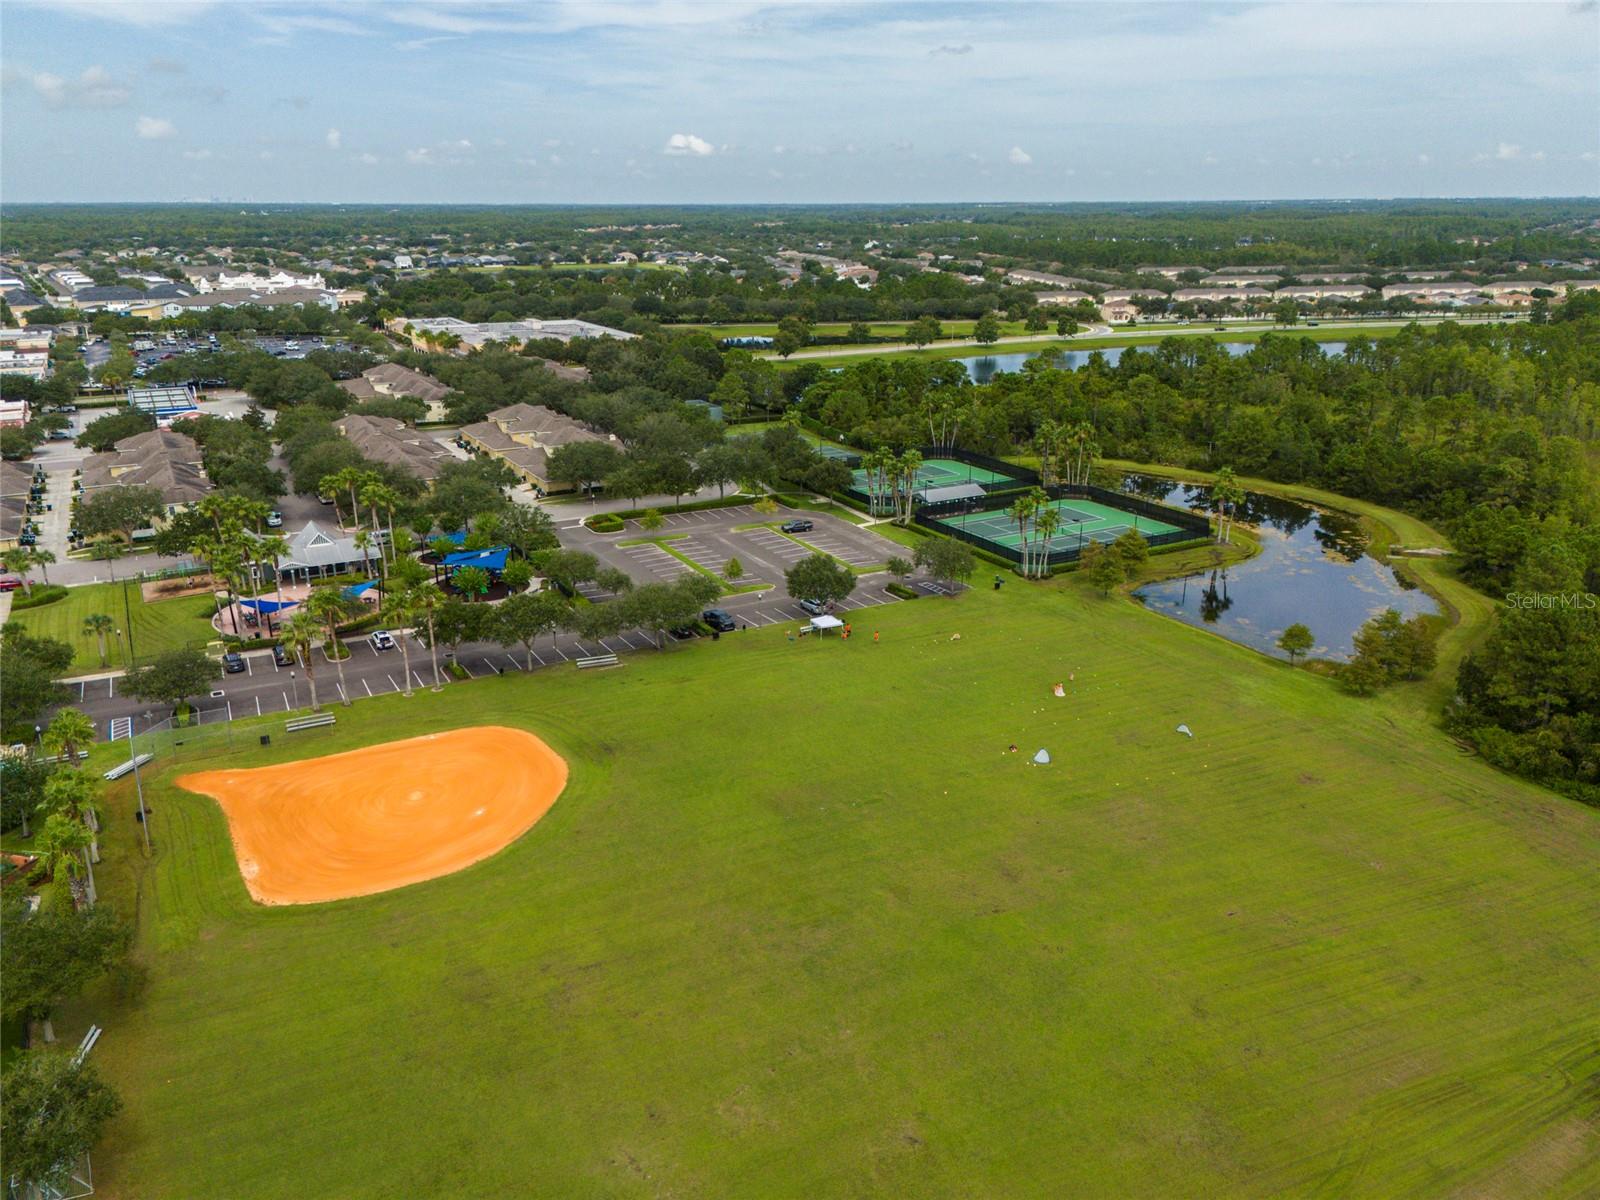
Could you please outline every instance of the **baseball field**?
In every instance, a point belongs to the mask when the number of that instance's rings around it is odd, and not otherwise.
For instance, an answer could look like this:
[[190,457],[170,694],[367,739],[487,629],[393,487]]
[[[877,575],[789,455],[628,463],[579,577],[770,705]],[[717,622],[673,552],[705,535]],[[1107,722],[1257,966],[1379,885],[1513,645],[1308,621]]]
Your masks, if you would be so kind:
[[[113,786],[102,895],[138,916],[146,984],[130,996],[97,991],[56,1018],[65,1039],[93,1018],[108,1029],[94,1055],[126,1102],[95,1156],[97,1185],[115,1197],[1039,1197],[1582,1196],[1600,1192],[1600,874],[1600,814],[1494,772],[1458,750],[1406,692],[1357,701],[1320,679],[1067,581],[895,605],[875,612],[879,639],[789,641],[780,626],[628,659],[618,670],[511,675],[337,709],[337,727],[246,743],[230,760],[154,766],[146,772],[157,858],[138,856],[129,780]],[[175,782],[196,771],[248,772],[433,734],[488,726],[530,731],[567,765],[561,796],[504,849],[436,878],[336,902],[264,905],[251,898],[219,803]],[[462,764],[414,786],[476,785]],[[406,748],[425,776],[428,745]]]

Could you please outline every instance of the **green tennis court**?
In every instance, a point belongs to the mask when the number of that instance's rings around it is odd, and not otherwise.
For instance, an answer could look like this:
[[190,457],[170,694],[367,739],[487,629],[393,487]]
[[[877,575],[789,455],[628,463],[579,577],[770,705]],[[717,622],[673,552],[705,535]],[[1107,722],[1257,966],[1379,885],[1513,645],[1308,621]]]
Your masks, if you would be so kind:
[[[981,467],[955,460],[943,459],[928,459],[923,462],[917,473],[916,480],[918,487],[938,487],[965,483],[988,484],[1013,481],[1019,477],[1003,474]],[[855,489],[864,492],[868,491],[868,471],[858,469],[853,472]]]
[[[1051,550],[1066,550],[1086,541],[1110,542],[1131,529],[1146,537],[1179,531],[1177,526],[1081,498],[1061,498],[1050,503],[1059,514],[1059,523],[1051,541]],[[1008,516],[1005,509],[937,517],[939,522],[1012,549],[1020,549],[1023,538],[1016,521]],[[1034,533],[1032,525],[1026,530],[1030,536]]]

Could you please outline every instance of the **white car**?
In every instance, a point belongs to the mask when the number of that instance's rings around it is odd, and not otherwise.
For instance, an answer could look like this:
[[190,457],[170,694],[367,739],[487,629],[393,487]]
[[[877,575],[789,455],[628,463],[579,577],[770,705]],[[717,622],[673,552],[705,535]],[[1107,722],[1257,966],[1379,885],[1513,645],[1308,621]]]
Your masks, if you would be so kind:
[[266,526],[275,528],[283,525],[283,517],[280,511],[273,510],[266,516]]
[[393,649],[396,645],[394,638],[387,630],[377,630],[372,633],[370,640],[374,650],[380,652]]

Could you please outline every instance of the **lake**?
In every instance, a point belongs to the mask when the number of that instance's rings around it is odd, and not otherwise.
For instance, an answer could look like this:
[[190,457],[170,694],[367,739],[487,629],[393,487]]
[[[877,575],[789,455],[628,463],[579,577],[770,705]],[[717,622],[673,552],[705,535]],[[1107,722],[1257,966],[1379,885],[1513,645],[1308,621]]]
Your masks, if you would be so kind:
[[[1393,568],[1367,554],[1367,540],[1356,517],[1256,493],[1247,493],[1235,519],[1258,530],[1262,546],[1260,555],[1224,570],[1207,571],[1144,586],[1134,594],[1152,610],[1199,627],[1208,628],[1242,644],[1281,657],[1275,642],[1286,626],[1298,622],[1309,626],[1316,640],[1312,656],[1343,661],[1353,656],[1353,636],[1366,620],[1392,606],[1405,617],[1439,612],[1436,603],[1425,592],[1402,581]],[[1179,507],[1210,509],[1209,488],[1150,476],[1129,475],[1121,483],[1124,491]]]
[[[1051,356],[1054,366],[1063,369],[1077,369],[1087,364],[1092,350],[1052,350],[1044,351],[1005,353],[957,358],[952,360],[963,364],[974,382],[979,384],[988,383],[998,372],[1019,372],[1027,361],[1042,354]],[[1255,348],[1256,342],[1217,342],[1231,356],[1241,356]],[[1126,347],[1109,347],[1098,350],[1112,366],[1119,361]],[[1323,349],[1324,353],[1337,355],[1343,352],[1346,343],[1340,341],[1315,342]],[[1138,349],[1151,350],[1152,346],[1145,346]]]

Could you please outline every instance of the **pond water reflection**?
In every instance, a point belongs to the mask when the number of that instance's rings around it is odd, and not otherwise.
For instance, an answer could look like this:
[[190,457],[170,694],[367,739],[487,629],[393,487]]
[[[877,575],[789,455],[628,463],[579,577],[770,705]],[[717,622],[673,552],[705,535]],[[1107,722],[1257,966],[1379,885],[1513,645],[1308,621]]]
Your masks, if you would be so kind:
[[[1092,353],[1101,353],[1109,364],[1116,365],[1127,347],[1107,347],[1097,351],[1085,350],[1060,350],[1006,353],[963,357],[950,360],[963,364],[974,383],[989,383],[998,372],[1019,372],[1027,361],[1041,355],[1051,356],[1053,366],[1063,369],[1077,369],[1087,364]],[[1217,342],[1229,354],[1238,358],[1256,347],[1256,342]],[[1325,354],[1334,355],[1344,352],[1345,343],[1341,341],[1316,342]],[[1139,349],[1150,350],[1150,345]]]
[[[1134,594],[1153,610],[1197,626],[1208,627],[1239,643],[1277,655],[1276,640],[1286,626],[1298,622],[1309,626],[1316,640],[1312,656],[1346,661],[1353,653],[1353,635],[1367,619],[1392,606],[1406,617],[1439,611],[1431,596],[1404,581],[1391,567],[1367,554],[1367,540],[1355,517],[1257,493],[1247,493],[1235,519],[1253,526],[1260,534],[1262,553],[1244,563],[1143,586]],[[1121,482],[1124,491],[1181,507],[1210,510],[1209,488],[1151,476],[1128,475]]]

